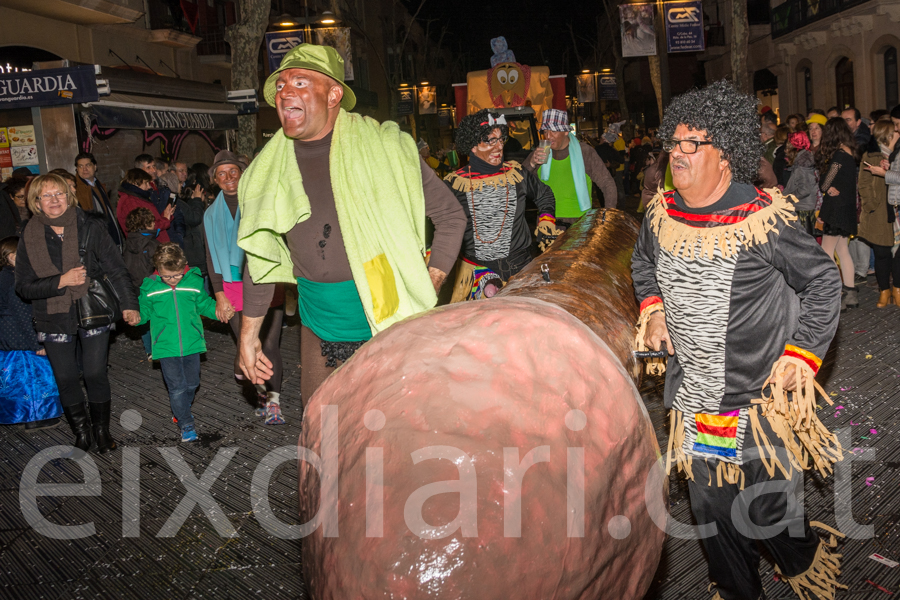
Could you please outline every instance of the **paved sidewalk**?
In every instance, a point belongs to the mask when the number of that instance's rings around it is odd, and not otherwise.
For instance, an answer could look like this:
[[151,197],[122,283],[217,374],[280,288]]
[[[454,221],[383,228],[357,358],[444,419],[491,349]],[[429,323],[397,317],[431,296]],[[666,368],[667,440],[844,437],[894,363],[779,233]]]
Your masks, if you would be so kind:
[[[36,501],[47,521],[65,526],[93,523],[94,535],[72,540],[53,540],[34,530],[23,516],[18,490],[24,467],[40,450],[72,442],[65,422],[56,429],[30,432],[15,426],[0,426],[0,565],[0,597],[25,599],[114,598],[130,599],[257,598],[276,600],[307,597],[300,575],[300,541],[280,539],[263,529],[252,511],[251,482],[264,456],[280,447],[294,448],[301,429],[301,405],[299,395],[299,329],[295,324],[283,331],[285,382],[282,398],[285,426],[265,426],[242,395],[232,376],[233,343],[224,327],[213,323],[207,333],[210,350],[202,364],[202,385],[194,406],[200,440],[198,444],[182,444],[172,419],[159,367],[146,361],[140,341],[119,333],[111,347],[110,374],[114,398],[112,433],[123,449],[104,456],[89,454],[100,474],[101,488],[99,497],[42,497]],[[860,308],[843,316],[838,338],[822,369],[822,381],[840,410],[822,410],[823,420],[830,428],[852,427],[852,449],[875,448],[875,460],[852,465],[853,514],[858,523],[874,525],[875,539],[844,541],[843,583],[850,587],[837,598],[872,599],[889,597],[866,579],[900,595],[900,568],[891,569],[867,558],[873,551],[900,561],[900,428],[897,421],[900,408],[900,308],[874,309],[875,289],[863,288]],[[646,600],[691,600],[708,598],[705,560],[698,542],[669,539],[653,586]],[[236,452],[210,489],[221,510],[208,518],[198,505],[172,537],[158,537],[185,496],[185,488],[160,450],[177,451],[198,479],[209,466],[232,449]],[[271,472],[268,498],[273,515],[287,524],[296,524],[296,463],[290,459]],[[833,481],[810,475],[806,481],[806,505],[811,518],[835,526]],[[140,521],[125,519],[124,527],[140,537],[123,537],[123,463],[137,455],[140,461]],[[40,483],[76,483],[84,480],[77,464],[70,460],[55,460],[42,469]],[[648,381],[642,390],[663,448],[666,436],[658,382]],[[691,522],[685,483],[671,478],[672,515],[680,521]],[[763,559],[768,599],[794,598],[787,585],[773,580],[770,563]],[[216,531],[213,521],[223,528],[226,519],[236,534],[233,538]],[[134,414],[140,414],[140,426],[133,432],[122,425],[136,426]]]

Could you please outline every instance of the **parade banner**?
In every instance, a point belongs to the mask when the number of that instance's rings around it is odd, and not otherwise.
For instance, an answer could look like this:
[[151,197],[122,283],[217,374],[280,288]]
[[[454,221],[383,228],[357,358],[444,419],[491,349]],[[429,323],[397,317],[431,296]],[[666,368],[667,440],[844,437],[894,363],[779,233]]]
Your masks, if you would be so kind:
[[438,111],[439,127],[452,127],[452,109],[444,107],[439,109]]
[[335,48],[344,61],[344,81],[349,81],[354,80],[354,71],[352,59],[351,37],[350,28],[323,28],[315,29],[316,40],[319,45],[329,46]]
[[437,114],[436,95],[436,87],[433,86],[418,87],[418,111],[420,115],[431,114]]
[[283,58],[287,53],[290,50],[303,42],[303,30],[290,30],[273,32],[265,34],[265,40],[269,69],[269,73],[276,71],[279,67]]
[[598,78],[599,98],[602,100],[618,100],[618,89],[615,75],[601,75]]
[[415,105],[413,90],[412,88],[399,90],[399,101],[397,107],[397,115],[400,116],[412,115],[414,113]]
[[682,52],[696,52],[705,50],[702,4],[701,0],[693,0],[691,1],[665,4],[665,24],[668,53]]
[[596,97],[594,81],[594,74],[590,73],[576,76],[576,86],[578,101],[581,103],[596,102]]
[[99,98],[94,65],[0,74],[0,109],[24,108],[92,102]]
[[655,25],[653,4],[624,4],[619,6],[622,44],[622,57],[652,56],[657,54]]

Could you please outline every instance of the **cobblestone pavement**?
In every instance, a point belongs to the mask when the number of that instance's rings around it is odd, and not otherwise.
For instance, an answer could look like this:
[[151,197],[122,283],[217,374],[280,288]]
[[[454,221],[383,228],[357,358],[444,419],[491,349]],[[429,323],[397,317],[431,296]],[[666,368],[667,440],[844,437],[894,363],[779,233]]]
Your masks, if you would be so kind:
[[[200,439],[198,444],[182,444],[171,414],[159,366],[146,360],[140,341],[120,332],[111,346],[110,365],[114,420],[111,430],[122,449],[106,455],[89,454],[101,478],[96,497],[65,496],[65,490],[36,499],[41,513],[48,523],[71,526],[89,524],[93,529],[78,539],[50,539],[54,529],[36,530],[23,515],[18,489],[26,466],[41,450],[72,442],[66,423],[53,430],[28,431],[16,426],[0,426],[3,449],[0,460],[0,598],[120,598],[124,599],[257,598],[272,600],[307,597],[300,573],[300,541],[285,539],[262,528],[254,512],[266,509],[265,502],[251,496],[254,476],[268,476],[268,508],[282,523],[296,523],[296,463],[290,459],[267,471],[258,466],[268,454],[281,447],[294,448],[300,432],[302,410],[299,394],[299,328],[295,323],[283,333],[285,379],[282,404],[286,425],[264,426],[232,376],[233,343],[223,326],[210,324],[207,337],[210,349],[202,365],[201,386],[194,407]],[[874,539],[843,541],[843,583],[850,587],[837,598],[869,599],[888,597],[866,580],[900,595],[900,568],[891,569],[868,558],[874,552],[900,561],[900,453],[898,415],[900,408],[900,308],[874,309],[876,290],[863,288],[860,308],[843,315],[838,336],[827,356],[820,378],[838,408],[820,411],[828,428],[849,428],[852,452],[875,449],[874,460],[852,464],[852,514],[859,523],[874,526]],[[705,559],[697,541],[669,539],[648,599],[708,599]],[[222,467],[210,490],[219,508],[195,506],[182,524],[169,522],[186,493],[176,473],[181,460],[203,484],[202,475]],[[834,479],[806,477],[806,505],[810,518],[835,526]],[[42,469],[38,482],[66,484],[84,481],[81,469],[73,460],[53,460]],[[666,435],[658,381],[648,380],[641,390],[664,448]],[[691,522],[685,482],[671,478],[671,514],[682,522]],[[774,580],[770,562],[763,557],[763,571],[769,600],[794,597],[786,585]],[[122,510],[139,485],[140,510],[137,519]],[[133,475],[135,460],[140,464],[138,482]]]

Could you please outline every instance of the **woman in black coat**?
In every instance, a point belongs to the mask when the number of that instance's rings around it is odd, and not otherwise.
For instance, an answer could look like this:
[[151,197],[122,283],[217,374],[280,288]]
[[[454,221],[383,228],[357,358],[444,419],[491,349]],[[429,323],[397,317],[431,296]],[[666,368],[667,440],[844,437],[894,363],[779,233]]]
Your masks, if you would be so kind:
[[201,173],[197,164],[190,170],[177,205],[183,214],[186,227],[184,238],[184,252],[190,267],[197,267],[208,286],[208,272],[205,245],[205,236],[203,226],[203,220],[210,184],[209,178],[206,172],[209,168],[204,165],[198,165],[204,169]]
[[828,120],[824,126],[821,141],[815,153],[815,160],[819,173],[820,189],[824,196],[818,219],[823,232],[822,248],[832,259],[836,254],[840,262],[840,270],[843,283],[841,311],[858,306],[858,291],[855,286],[853,261],[848,248],[849,238],[857,234],[857,184],[858,168],[855,161],[856,143],[849,127],[843,119],[836,117]]
[[[102,217],[83,213],[65,180],[58,175],[48,174],[33,179],[28,194],[28,203],[34,217],[27,222],[19,242],[16,263],[16,291],[23,299],[32,301],[35,328],[48,356],[57,383],[64,412],[76,438],[74,445],[85,452],[92,444],[91,425],[98,452],[104,453],[117,448],[109,433],[111,396],[107,370],[108,349],[110,326],[86,330],[78,325],[75,302],[87,293],[91,278],[108,277],[118,295],[123,318],[131,325],[140,320],[136,291],[119,252],[109,235],[106,224]],[[83,374],[90,410],[90,425],[85,409],[76,354],[76,342],[81,340]]]

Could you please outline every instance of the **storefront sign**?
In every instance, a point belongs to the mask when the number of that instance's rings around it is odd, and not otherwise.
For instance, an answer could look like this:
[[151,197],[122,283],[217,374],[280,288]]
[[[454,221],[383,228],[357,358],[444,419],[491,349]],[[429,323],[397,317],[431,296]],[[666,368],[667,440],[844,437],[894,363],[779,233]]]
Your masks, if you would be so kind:
[[133,108],[95,104],[92,109],[99,127],[106,128],[150,130],[230,130],[238,128],[237,113],[221,113],[193,112],[169,110],[156,110],[140,108]]
[[695,0],[687,2],[665,3],[665,25],[668,48],[668,52],[672,53],[679,52],[690,52],[705,51],[702,4],[701,0]]
[[0,74],[0,109],[25,108],[90,102],[97,101],[99,97],[97,88],[94,66],[79,66],[77,67]]
[[288,30],[266,33],[265,36],[265,41],[268,60],[269,70],[270,74],[278,69],[284,56],[293,48],[303,42],[303,30]]

